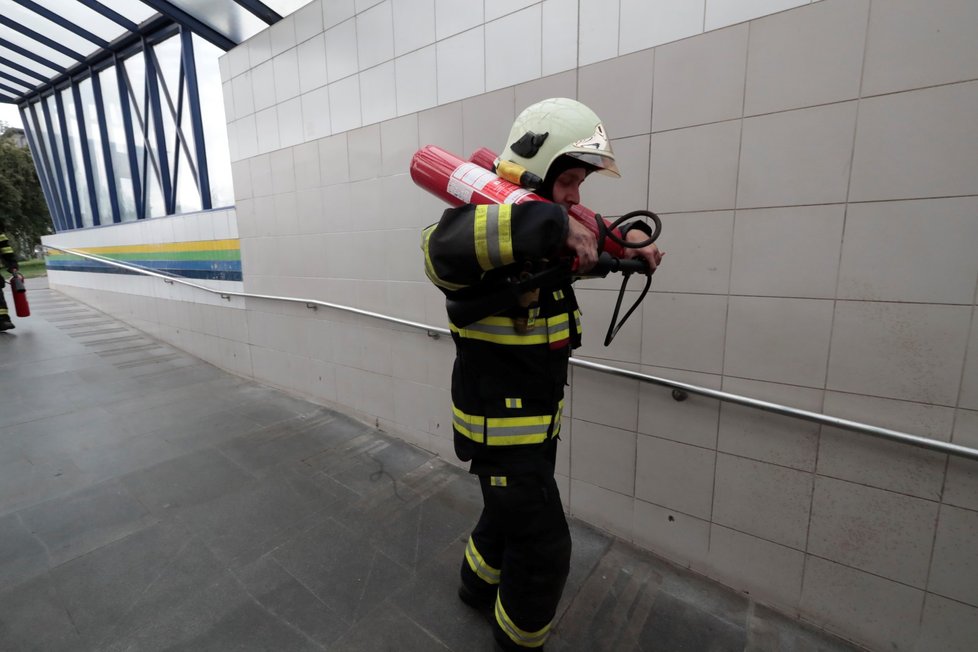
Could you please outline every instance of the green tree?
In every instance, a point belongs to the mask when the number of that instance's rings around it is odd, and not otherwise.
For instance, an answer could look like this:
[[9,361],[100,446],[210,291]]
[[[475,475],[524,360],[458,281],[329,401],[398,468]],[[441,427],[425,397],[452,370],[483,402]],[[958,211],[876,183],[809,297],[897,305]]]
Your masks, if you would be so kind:
[[31,154],[28,148],[18,146],[14,141],[14,133],[5,122],[0,122],[0,218],[18,256],[22,258],[31,257],[35,246],[40,243],[41,236],[53,232],[51,219],[45,198],[42,191]]

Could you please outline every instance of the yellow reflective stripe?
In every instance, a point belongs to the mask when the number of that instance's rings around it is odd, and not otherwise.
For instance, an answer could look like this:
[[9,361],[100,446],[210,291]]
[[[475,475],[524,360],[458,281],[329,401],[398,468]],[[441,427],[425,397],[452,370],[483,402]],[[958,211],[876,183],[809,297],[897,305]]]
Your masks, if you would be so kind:
[[476,256],[481,269],[485,272],[493,268],[489,257],[489,247],[487,230],[488,222],[488,205],[481,205],[476,207],[474,222],[474,240]]
[[6,308],[0,308],[0,315],[8,315],[8,309]]
[[496,620],[500,627],[513,642],[522,647],[533,648],[541,647],[546,641],[549,635],[551,624],[549,623],[539,630],[533,632],[529,632],[521,629],[515,625],[506,612],[501,602],[501,595],[497,593],[497,598],[495,608],[495,614]]
[[9,246],[5,246],[5,247],[0,248],[0,253],[13,253],[13,249]]
[[455,429],[465,436],[478,443],[484,442],[485,417],[470,415],[463,412],[453,405],[453,425]]
[[561,300],[564,298],[564,294],[561,289],[556,291],[552,293],[555,300]]
[[575,323],[576,329],[577,334],[582,334],[582,329],[581,314],[579,310],[575,309],[574,314]]
[[569,338],[569,320],[567,312],[547,319],[548,338],[550,342],[557,342]]
[[500,580],[501,571],[488,565],[478,551],[471,536],[470,535],[465,552],[465,557],[471,570],[481,579],[490,584],[499,584]]
[[490,476],[490,482],[491,486],[503,486],[503,487],[507,486],[507,478],[504,476]]
[[458,290],[466,286],[455,284],[445,281],[438,277],[429,253],[429,240],[437,225],[432,225],[423,230],[422,244],[421,247],[424,253],[425,259],[425,267],[426,275],[432,283],[440,287],[450,290]]
[[512,409],[517,409],[522,408],[522,398],[506,398],[505,401],[506,407]]
[[501,205],[498,209],[499,252],[502,265],[508,265],[515,262],[512,238],[512,218],[511,220],[512,209],[512,205]]
[[547,334],[541,330],[523,334],[517,333],[514,329],[512,319],[507,317],[503,318],[494,318],[490,317],[473,323],[466,327],[461,329],[450,323],[450,330],[463,338],[472,339],[506,345],[525,345],[544,344],[548,342]]

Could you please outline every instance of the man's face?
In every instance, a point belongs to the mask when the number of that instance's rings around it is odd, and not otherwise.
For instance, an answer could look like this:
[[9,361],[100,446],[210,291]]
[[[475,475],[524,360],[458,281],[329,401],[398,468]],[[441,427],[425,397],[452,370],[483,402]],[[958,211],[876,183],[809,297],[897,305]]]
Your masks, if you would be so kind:
[[586,177],[586,171],[582,168],[572,168],[565,171],[557,177],[554,183],[552,193],[553,201],[569,209],[573,206],[580,203],[580,196],[579,189]]

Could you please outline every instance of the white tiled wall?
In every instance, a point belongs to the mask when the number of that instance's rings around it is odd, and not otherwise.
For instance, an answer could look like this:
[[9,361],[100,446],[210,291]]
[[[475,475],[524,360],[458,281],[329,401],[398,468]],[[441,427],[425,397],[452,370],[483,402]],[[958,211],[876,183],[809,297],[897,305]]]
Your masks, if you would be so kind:
[[[418,233],[444,210],[441,202],[415,188],[407,174],[410,155],[428,142],[465,156],[480,145],[499,149],[514,115],[532,101],[557,95],[580,98],[603,115],[625,175],[618,181],[595,176],[584,187],[584,203],[610,216],[648,206],[662,213],[665,264],[654,277],[653,292],[609,349],[600,345],[617,285],[610,281],[580,284],[586,334],[579,355],[651,374],[978,448],[978,256],[978,128],[977,13],[973,2],[898,0],[658,0],[484,0],[317,0],[229,53],[223,63],[246,290],[310,297],[444,325],[443,297],[422,277]],[[978,464],[696,396],[676,403],[666,389],[574,369],[558,466],[558,483],[571,514],[874,650],[974,650],[977,631]],[[188,325],[217,323],[176,310],[165,324],[149,309],[190,299],[175,294],[119,308],[150,331],[199,351],[217,343],[218,363],[354,413],[452,461],[448,390],[452,344],[332,311],[249,303],[233,327],[185,335]]]

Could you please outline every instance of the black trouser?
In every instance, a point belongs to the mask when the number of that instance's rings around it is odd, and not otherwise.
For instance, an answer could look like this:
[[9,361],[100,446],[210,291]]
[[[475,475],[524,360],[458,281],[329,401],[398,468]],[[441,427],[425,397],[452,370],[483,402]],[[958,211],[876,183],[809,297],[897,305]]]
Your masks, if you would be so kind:
[[5,281],[2,275],[0,275],[0,320],[9,319],[9,315],[8,308],[6,303],[3,289],[5,285]]
[[494,636],[506,648],[540,648],[546,639],[570,568],[571,539],[554,477],[527,476],[479,477],[484,501],[484,509],[468,543],[460,572],[466,589],[488,602],[495,598]]

